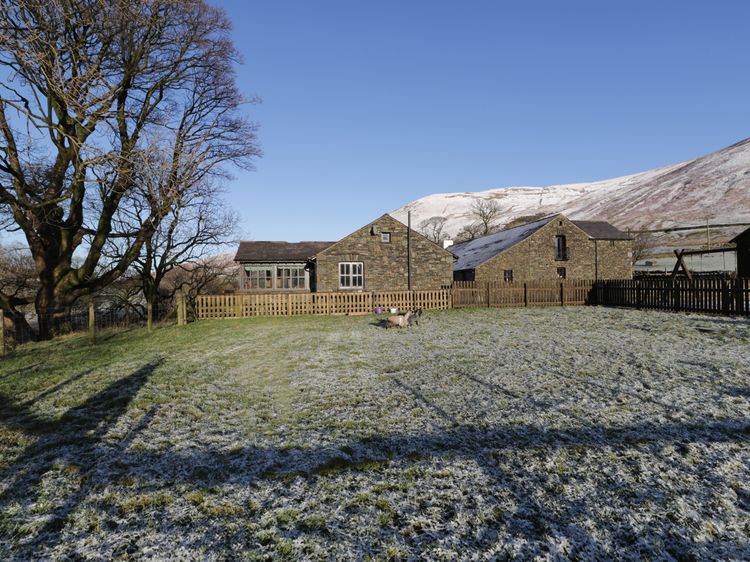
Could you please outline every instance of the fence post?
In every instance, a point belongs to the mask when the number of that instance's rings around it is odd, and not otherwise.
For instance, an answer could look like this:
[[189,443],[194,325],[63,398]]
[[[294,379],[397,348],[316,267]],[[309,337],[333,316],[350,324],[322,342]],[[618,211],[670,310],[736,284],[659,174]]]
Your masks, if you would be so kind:
[[184,311],[183,304],[182,295],[181,291],[176,294],[177,314],[177,326],[183,326]]
[[146,306],[147,310],[147,329],[150,333],[153,329],[153,305],[151,301],[149,301]]
[[641,284],[640,280],[635,280],[636,288],[636,308],[641,310],[642,306],[642,301]]
[[187,318],[186,301],[186,297],[184,293],[181,293],[180,298],[181,305],[182,311],[182,326],[187,325]]
[[527,284],[525,281],[523,285],[524,297],[524,307],[528,307],[528,299]]
[[564,282],[561,281],[560,284],[560,306],[564,306]]
[[490,284],[488,281],[486,284],[486,293],[487,307],[490,307]]
[[5,356],[6,349],[5,340],[5,329],[4,314],[4,310],[0,309],[0,356]]
[[95,313],[95,304],[93,298],[89,302],[88,316],[89,326],[89,336],[92,344],[96,344],[96,336]]
[[743,283],[741,277],[735,277],[735,314],[739,315],[743,315],[745,311],[744,306]]
[[722,313],[726,315],[730,314],[731,308],[731,294],[729,282],[726,278],[721,281],[721,303]]

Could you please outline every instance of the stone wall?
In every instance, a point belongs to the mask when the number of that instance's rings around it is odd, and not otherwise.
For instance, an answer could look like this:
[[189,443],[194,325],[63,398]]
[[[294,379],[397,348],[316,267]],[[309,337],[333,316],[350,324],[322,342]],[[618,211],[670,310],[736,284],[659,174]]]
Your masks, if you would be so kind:
[[632,240],[595,240],[598,260],[598,279],[632,279]]
[[[354,289],[339,289],[339,262],[363,262],[364,276],[364,287],[355,290],[375,291],[408,290],[407,259],[407,226],[385,214],[372,223],[356,231],[320,253],[316,257],[316,291],[323,292]],[[411,236],[411,274],[413,290],[427,290],[450,286],[452,279],[453,255],[412,229]],[[381,236],[372,234],[372,226],[379,232],[390,232],[390,242],[381,242]]]
[[[612,246],[608,240],[592,241],[586,233],[566,218],[561,216],[542,227],[536,233],[476,268],[475,279],[478,283],[503,281],[506,269],[513,271],[513,281],[544,280],[559,279],[558,268],[565,268],[567,279],[628,279],[632,277],[630,252],[633,244],[630,240],[616,240]],[[566,239],[568,260],[555,260],[555,237],[559,235],[564,235]]]

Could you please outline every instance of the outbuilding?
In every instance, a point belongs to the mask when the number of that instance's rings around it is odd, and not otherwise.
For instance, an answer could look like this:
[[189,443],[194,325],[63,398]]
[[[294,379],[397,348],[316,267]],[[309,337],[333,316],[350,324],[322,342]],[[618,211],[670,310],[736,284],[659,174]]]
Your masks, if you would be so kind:
[[457,259],[454,265],[454,281],[473,281],[482,283],[562,279],[632,279],[632,237],[604,221],[572,221],[560,213],[450,247]]

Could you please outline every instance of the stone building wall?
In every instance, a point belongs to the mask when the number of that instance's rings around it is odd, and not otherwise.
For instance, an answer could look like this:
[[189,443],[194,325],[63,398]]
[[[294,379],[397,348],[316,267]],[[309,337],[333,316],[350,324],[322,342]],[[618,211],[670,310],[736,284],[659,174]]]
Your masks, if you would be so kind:
[[598,259],[598,279],[632,279],[632,240],[596,240],[596,252]]
[[[358,230],[317,255],[315,272],[316,282],[316,291],[321,292],[354,290],[375,291],[408,290],[407,259],[407,226],[385,214],[372,223]],[[411,274],[413,290],[430,290],[451,286],[453,255],[412,229],[411,236]],[[362,262],[364,271],[364,286],[360,289],[340,289],[339,284],[339,262]],[[381,242],[381,236],[372,234],[372,226],[379,232],[390,232],[390,242]]]
[[[565,268],[566,279],[595,279],[598,273],[598,279],[628,279],[632,277],[630,252],[633,244],[630,240],[616,240],[612,246],[608,240],[591,240],[585,232],[565,217],[561,216],[547,224],[529,237],[477,267],[474,278],[478,283],[503,281],[505,270],[513,271],[513,281],[548,280],[559,279],[558,268]],[[568,260],[555,260],[555,237],[559,235],[565,235],[568,254]]]

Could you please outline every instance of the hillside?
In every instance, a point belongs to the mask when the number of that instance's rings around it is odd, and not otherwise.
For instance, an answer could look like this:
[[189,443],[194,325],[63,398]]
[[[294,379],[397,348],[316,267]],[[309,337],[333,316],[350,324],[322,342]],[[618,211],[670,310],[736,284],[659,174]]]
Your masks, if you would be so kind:
[[628,176],[602,181],[541,187],[518,187],[496,188],[487,191],[437,194],[418,199],[392,212],[396,218],[406,222],[407,211],[412,210],[412,225],[434,216],[446,216],[445,232],[452,237],[466,224],[473,222],[470,205],[479,198],[496,200],[502,209],[501,226],[521,217],[561,212],[574,219],[606,220],[624,230],[646,229],[705,224],[707,220],[713,223],[750,222],[750,138],[738,143],[700,158]]

